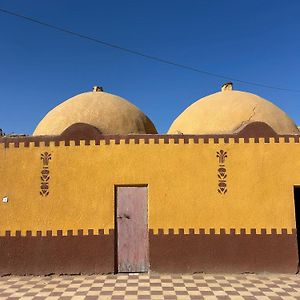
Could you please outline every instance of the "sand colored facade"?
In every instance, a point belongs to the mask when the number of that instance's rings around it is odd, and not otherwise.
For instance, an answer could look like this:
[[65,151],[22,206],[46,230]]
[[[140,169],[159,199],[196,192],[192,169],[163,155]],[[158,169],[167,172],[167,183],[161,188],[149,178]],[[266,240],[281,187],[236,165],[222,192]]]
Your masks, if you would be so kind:
[[0,137],[0,265],[0,275],[11,274],[61,274],[131,272],[273,272],[294,273],[298,271],[300,238],[296,236],[300,226],[300,132],[292,120],[281,110],[270,102],[252,94],[232,90],[232,86],[229,82],[222,88],[222,92],[206,97],[187,108],[172,124],[168,134],[162,135],[157,134],[154,125],[140,110],[124,99],[104,92],[96,87],[93,92],[78,95],[64,102],[49,112],[36,128],[33,136]]
[[[59,146],[55,146],[53,141],[48,147],[42,144],[36,148],[32,142],[27,148],[20,142],[18,149],[11,143],[7,149],[1,144],[1,180],[0,187],[2,196],[9,196],[9,202],[1,204],[0,234],[5,236],[5,230],[10,230],[13,236],[19,229],[24,236],[27,230],[40,231],[45,234],[47,230],[61,230],[65,233],[70,230],[104,229],[105,233],[114,228],[114,186],[119,185],[149,185],[149,227],[156,232],[160,229],[167,231],[171,228],[176,232],[182,228],[187,234],[190,228],[197,230],[202,227],[208,232],[212,228],[218,232],[223,228],[228,234],[233,227],[238,231],[244,227],[249,234],[252,228],[266,229],[269,234],[273,230],[287,229],[289,234],[295,228],[293,186],[300,185],[300,163],[299,144],[292,138],[286,143],[282,137],[277,144],[272,137],[267,144],[262,138],[258,144],[251,138],[247,144],[242,137],[237,144],[232,138],[226,145],[221,137],[216,144],[212,138],[204,145],[204,138],[199,138],[199,143],[195,143],[192,137],[186,145],[181,138],[178,144],[174,144],[174,139],[168,138],[169,144],[165,143],[162,135],[157,145],[152,138],[146,145],[143,138],[139,138],[139,144],[135,144],[133,137],[128,145],[121,139],[119,145],[112,138],[108,146],[103,139],[99,145],[76,145],[65,146],[61,141]],[[226,151],[227,186],[228,192],[224,194],[218,193],[218,160],[216,155],[219,150]],[[49,162],[49,194],[47,198],[41,198],[39,191],[42,166],[41,155],[46,152],[52,156]],[[264,188],[258,188],[263,180]]]
[[[115,187],[121,185],[148,186],[148,216],[150,263],[150,270],[175,272],[216,271],[272,271],[293,272],[297,270],[297,248],[294,197],[294,185],[300,185],[299,136],[265,138],[178,136],[157,136],[111,137],[88,142],[82,141],[49,141],[21,140],[17,143],[1,143],[0,157],[1,161],[0,175],[3,179],[0,184],[1,195],[9,197],[8,203],[1,203],[0,235],[6,241],[8,233],[11,239],[27,239],[30,231],[31,239],[44,237],[77,239],[101,236],[94,247],[85,242],[85,246],[77,244],[76,248],[79,254],[82,247],[89,245],[91,251],[97,254],[92,264],[86,269],[73,256],[72,272],[115,272],[114,256],[115,234]],[[41,192],[41,175],[45,154],[48,158],[49,177],[47,198]],[[33,254],[24,271],[35,274],[35,259]],[[9,267],[9,259],[1,262],[4,271],[17,266],[13,258]],[[58,272],[54,263],[51,267],[44,266],[43,272]],[[225,189],[220,190],[219,177],[223,177],[226,172]],[[178,262],[176,256],[187,255],[182,264]],[[220,170],[220,153],[225,157],[222,164],[225,170]],[[216,256],[212,253],[228,253],[229,257]],[[201,268],[201,261],[198,256],[207,257]],[[252,257],[244,256],[247,248]],[[50,255],[66,255],[56,251]],[[164,253],[168,253],[167,257],[159,258]],[[266,247],[265,252],[261,253],[261,247]],[[106,247],[108,253],[101,253]],[[106,237],[106,243],[100,240]],[[202,253],[197,252],[203,246]],[[38,255],[44,255],[36,249]],[[67,273],[69,267],[64,266]]]

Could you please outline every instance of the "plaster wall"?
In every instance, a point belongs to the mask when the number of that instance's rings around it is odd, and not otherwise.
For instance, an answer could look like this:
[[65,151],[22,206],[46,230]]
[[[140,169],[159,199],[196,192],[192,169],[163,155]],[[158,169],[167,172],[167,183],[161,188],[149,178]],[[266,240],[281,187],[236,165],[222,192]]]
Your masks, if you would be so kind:
[[[62,230],[64,235],[69,230],[83,229],[85,234],[90,229],[103,229],[106,235],[114,226],[114,185],[128,185],[148,184],[149,227],[156,234],[160,228],[164,230],[173,229],[175,233],[182,228],[186,234],[192,228],[197,232],[201,228],[208,232],[212,227],[218,234],[223,227],[227,233],[232,227],[238,231],[244,227],[249,234],[254,227],[258,232],[265,228],[269,234],[273,228],[279,231],[286,228],[289,234],[295,227],[293,185],[300,185],[300,159],[299,144],[291,140],[287,143],[282,138],[278,144],[271,138],[268,144],[262,138],[258,144],[252,139],[246,144],[242,138],[237,144],[232,138],[226,143],[220,139],[216,144],[212,138],[205,145],[203,139],[199,139],[199,143],[194,143],[192,139],[185,145],[183,140],[176,144],[171,139],[167,145],[162,138],[157,145],[151,139],[147,145],[142,138],[137,145],[132,139],[128,145],[122,139],[118,145],[112,139],[108,145],[104,141],[100,141],[100,145],[76,145],[65,146],[63,141],[56,147],[53,142],[44,147],[42,141],[38,148],[31,143],[27,148],[21,142],[18,149],[11,144],[7,149],[2,143],[0,149],[0,197],[8,196],[8,203],[0,202],[0,235],[5,235],[5,231],[11,231],[11,235],[20,230],[22,236],[30,229],[34,235],[39,229],[44,235],[48,229],[53,231]],[[227,173],[227,192],[223,194],[218,193],[218,180],[217,173],[219,163],[215,153],[221,150],[228,152],[225,162]],[[50,173],[49,186],[49,194],[46,198],[40,195],[41,172],[42,168],[41,153],[50,152],[49,169]]]

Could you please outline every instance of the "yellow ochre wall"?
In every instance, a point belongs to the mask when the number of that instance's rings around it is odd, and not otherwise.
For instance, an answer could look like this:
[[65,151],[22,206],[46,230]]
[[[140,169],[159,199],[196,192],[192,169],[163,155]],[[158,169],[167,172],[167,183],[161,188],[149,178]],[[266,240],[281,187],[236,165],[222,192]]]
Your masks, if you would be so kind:
[[[38,148],[32,142],[28,148],[21,142],[18,149],[11,143],[7,149],[0,143],[0,197],[9,196],[9,203],[0,203],[0,236],[5,235],[5,231],[10,230],[13,236],[18,229],[24,236],[29,229],[34,236],[37,230],[41,230],[44,236],[49,229],[55,235],[57,230],[63,230],[64,235],[71,229],[76,234],[78,229],[83,229],[85,235],[89,229],[104,229],[105,233],[114,228],[114,185],[129,185],[148,184],[149,226],[156,233],[159,228],[166,230],[173,228],[176,234],[181,227],[187,234],[190,227],[196,231],[203,227],[208,233],[211,227],[218,233],[221,227],[228,233],[231,227],[238,231],[244,227],[248,233],[254,227],[260,234],[260,229],[266,229],[268,233],[274,228],[278,230],[287,229],[289,233],[295,227],[293,185],[300,185],[300,144],[291,139],[287,144],[282,137],[277,144],[271,137],[269,143],[265,143],[263,138],[256,144],[252,138],[247,144],[242,137],[237,144],[232,137],[227,144],[221,138],[217,144],[211,138],[206,145],[201,138],[198,145],[191,138],[186,145],[181,139],[177,145],[171,138],[168,145],[161,138],[158,144],[154,144],[154,140],[150,139],[147,145],[142,138],[137,145],[132,139],[128,145],[122,139],[119,145],[112,140],[108,146],[102,141],[96,146],[92,140],[90,145],[75,146],[74,141],[67,147],[63,141],[56,147],[52,141],[48,147],[41,142]],[[221,150],[227,151],[226,165],[228,193],[222,195],[217,192],[218,184],[217,172],[219,163],[215,153]],[[40,193],[42,162],[40,156],[45,152],[51,153],[52,157],[49,163],[50,176],[48,197],[42,197]]]

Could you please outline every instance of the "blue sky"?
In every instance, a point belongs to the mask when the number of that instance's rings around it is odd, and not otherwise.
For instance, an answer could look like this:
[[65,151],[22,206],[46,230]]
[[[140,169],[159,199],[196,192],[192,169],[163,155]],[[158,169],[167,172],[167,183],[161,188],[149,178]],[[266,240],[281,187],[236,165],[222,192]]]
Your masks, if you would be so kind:
[[[82,1],[53,0],[49,1],[6,1],[0,1],[0,8],[6,9],[115,44],[179,63],[247,81],[300,90],[300,1],[296,0],[283,1],[273,0],[230,1],[210,0],[178,1],[174,0]],[[0,127],[7,133],[13,132],[31,134],[38,123],[48,111],[63,101],[76,94],[91,90],[94,85],[103,86],[105,91],[122,96],[135,104],[151,118],[160,133],[166,132],[174,119],[190,104],[203,96],[219,91],[221,86],[227,80],[208,76],[138,57],[32,23],[0,13],[0,82],[1,116]],[[234,82],[234,89],[252,92],[272,101],[288,113],[300,125],[300,93],[276,90]]]

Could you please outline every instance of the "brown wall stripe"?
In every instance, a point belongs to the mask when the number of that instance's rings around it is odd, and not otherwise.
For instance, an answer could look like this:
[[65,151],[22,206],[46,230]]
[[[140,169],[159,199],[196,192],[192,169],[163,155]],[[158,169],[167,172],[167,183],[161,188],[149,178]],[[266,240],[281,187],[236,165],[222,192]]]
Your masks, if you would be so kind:
[[19,275],[32,274],[37,275],[54,274],[76,274],[83,273],[87,274],[98,273],[110,273],[114,271],[114,234],[112,230],[108,235],[101,234],[99,235],[93,235],[91,230],[88,236],[79,234],[75,237],[71,229],[65,237],[59,230],[57,236],[52,236],[49,230],[46,236],[42,236],[40,233],[36,236],[32,236],[30,230],[25,238],[19,235],[13,237],[8,234],[4,237],[0,237],[0,275],[14,274]]
[[[223,228],[218,235],[213,228],[205,234],[205,229],[200,229],[198,235],[193,228],[186,234],[182,228],[176,234],[172,228],[165,232],[161,229],[154,235],[153,230],[149,230],[150,259],[150,270],[158,272],[188,273],[195,272],[268,272],[296,273],[298,268],[297,238],[295,228],[290,235],[285,228],[280,235],[274,228],[268,235],[265,228],[259,235],[254,228],[247,234],[244,228],[240,234],[236,234],[236,229],[231,229],[227,234]],[[37,231],[37,236],[32,236],[32,231],[27,231],[26,236],[21,236],[21,232],[17,231],[15,236],[11,236],[11,232],[7,231],[5,236],[0,237],[0,275],[11,274],[21,275],[28,274],[40,275],[45,274],[112,273],[115,269],[115,235],[113,229],[106,235],[103,230],[89,230],[87,235],[83,235],[83,229],[75,231],[69,229],[64,236],[62,230],[57,230],[57,236],[52,235],[53,231],[49,230],[43,236],[41,231]]]
[[[22,147],[29,147],[30,143],[34,143],[34,147],[46,146],[47,148],[52,142],[56,147],[60,146],[60,142],[64,142],[63,146],[70,146],[70,142],[74,142],[75,146],[79,146],[81,141],[87,146],[91,144],[91,141],[95,141],[95,145],[100,145],[100,141],[105,141],[105,145],[109,145],[112,141],[118,146],[123,140],[125,144],[129,144],[131,141],[135,144],[139,144],[141,140],[146,144],[149,144],[151,140],[155,144],[171,144],[169,143],[179,144],[182,140],[184,144],[188,144],[192,139],[192,143],[198,144],[201,140],[204,144],[215,143],[213,144],[228,143],[230,138],[235,143],[249,143],[250,137],[245,137],[234,135],[211,135],[207,136],[199,135],[182,135],[178,136],[170,135],[134,135],[126,136],[112,135],[104,136],[104,135],[94,140],[64,139],[59,136],[39,136],[35,137],[31,136],[25,137],[4,137],[0,138],[0,144],[4,144],[5,148],[13,147],[15,148],[19,148],[22,142]],[[255,143],[260,143],[261,138],[263,143],[270,143],[270,138],[274,139],[274,143],[278,143],[282,142],[287,143],[299,143],[300,139],[300,135],[279,135],[275,137],[253,137]]]
[[[97,229],[99,230],[89,229],[84,231],[83,229],[80,229],[76,230],[69,230],[65,231],[61,230],[51,231],[53,230],[46,230],[45,232],[39,231],[41,230],[35,231],[27,230],[25,234],[21,234],[23,233],[19,230],[15,231],[6,230],[4,236],[7,237],[29,237],[36,236],[43,237],[48,236],[46,237],[59,236],[103,236],[112,235],[114,231],[113,229],[109,229],[109,233],[105,234],[104,229]],[[84,232],[88,232],[85,235]]]
[[252,272],[267,272],[296,273],[298,269],[298,258],[296,230],[291,234],[276,234],[274,231],[270,234],[255,234],[254,230],[251,234],[236,234],[232,230],[230,234],[214,234],[212,230],[210,234],[183,234],[182,232],[178,234],[160,234],[156,235],[149,233],[150,245],[150,262],[152,271],[161,272],[181,273],[206,272],[210,273],[217,272],[233,273]]
[[[222,228],[218,231],[213,228],[206,229],[202,228],[198,229],[192,228],[185,230],[183,228],[179,228],[177,232],[172,228],[165,230],[160,228],[156,231],[152,229],[149,229],[149,234],[154,235],[219,235],[276,235],[296,235],[296,229],[292,229],[290,234],[286,228],[279,229],[273,228],[268,230],[264,228],[252,228],[248,231],[244,228],[239,229],[231,228],[228,230]],[[47,230],[43,232],[38,230],[33,232],[29,230],[22,234],[21,230],[13,231],[7,230],[4,235],[1,234],[0,236],[11,237],[20,237],[45,236],[49,237],[54,236],[103,236],[112,235],[115,229],[109,229],[109,233],[105,233],[103,229],[93,230],[95,229],[89,229],[84,231],[82,228],[77,230],[69,230],[65,231],[61,230],[51,231],[53,230]]]
[[201,228],[198,229],[192,228],[185,230],[183,228],[179,228],[177,234],[174,229],[170,228],[166,230],[159,228],[156,233],[153,229],[149,229],[149,234],[154,235],[181,235],[179,234],[186,235],[254,235],[252,234],[259,235],[296,235],[296,229],[291,229],[290,232],[292,233],[288,233],[288,230],[285,228],[278,229],[274,228],[269,229],[263,228],[252,228],[248,231],[244,228],[239,229],[231,228],[227,231],[225,228],[221,228],[219,232],[216,229],[212,228],[207,229]]

